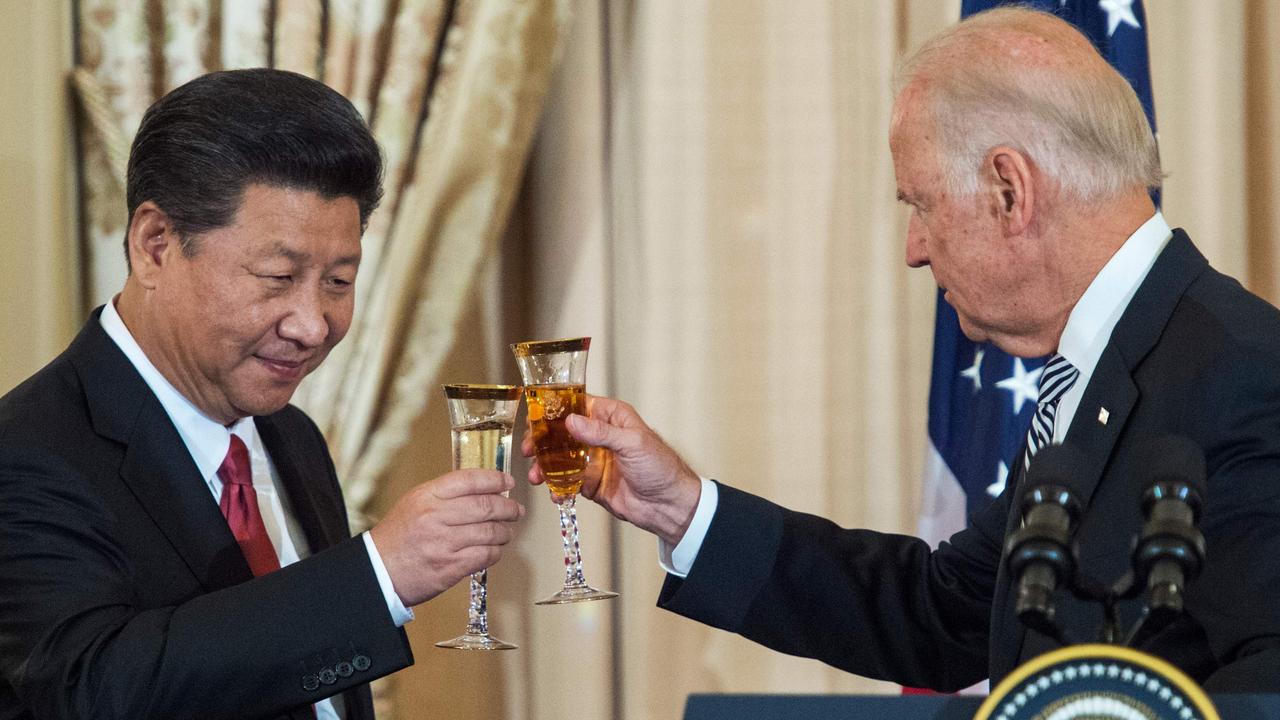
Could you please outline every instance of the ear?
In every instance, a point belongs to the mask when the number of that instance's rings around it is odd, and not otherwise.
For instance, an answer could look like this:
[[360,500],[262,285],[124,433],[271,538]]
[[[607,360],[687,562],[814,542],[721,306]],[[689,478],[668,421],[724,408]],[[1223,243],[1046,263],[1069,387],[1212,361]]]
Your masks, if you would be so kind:
[[1035,177],[1030,163],[1022,152],[1008,147],[1001,146],[992,149],[987,156],[984,170],[988,183],[988,190],[994,210],[1007,236],[1018,236],[1024,234],[1032,224],[1036,196]]
[[181,253],[180,238],[173,228],[172,222],[166,213],[153,201],[148,200],[140,204],[133,213],[127,235],[131,276],[146,289],[154,289],[157,276],[167,262],[171,262],[176,253]]

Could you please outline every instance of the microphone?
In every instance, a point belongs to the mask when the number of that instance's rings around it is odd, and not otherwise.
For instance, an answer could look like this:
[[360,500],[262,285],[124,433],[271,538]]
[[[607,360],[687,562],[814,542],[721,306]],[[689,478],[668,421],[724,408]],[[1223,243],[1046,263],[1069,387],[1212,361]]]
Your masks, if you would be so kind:
[[1065,639],[1055,620],[1053,594],[1060,583],[1071,580],[1075,573],[1076,553],[1071,538],[1081,513],[1080,504],[1068,487],[1077,466],[1078,453],[1067,445],[1050,445],[1040,450],[1033,459],[1026,475],[1026,488],[1021,505],[1023,526],[1006,541],[1006,554],[1009,571],[1017,584],[1015,612],[1024,625],[1065,644]]
[[1147,636],[1182,613],[1184,605],[1184,589],[1199,573],[1205,557],[1205,540],[1196,526],[1200,516],[1206,473],[1203,451],[1187,438],[1169,435],[1144,442],[1137,456],[1139,460],[1137,476],[1145,489],[1142,498],[1142,508],[1145,521],[1132,558],[1137,584],[1146,584],[1147,616],[1143,625],[1155,624],[1156,628],[1142,627]]

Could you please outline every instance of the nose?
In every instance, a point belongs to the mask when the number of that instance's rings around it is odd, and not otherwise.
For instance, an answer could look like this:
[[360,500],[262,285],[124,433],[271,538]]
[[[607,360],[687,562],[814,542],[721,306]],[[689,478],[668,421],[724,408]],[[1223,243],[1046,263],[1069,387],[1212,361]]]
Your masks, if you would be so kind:
[[322,345],[332,330],[327,315],[325,302],[317,290],[297,293],[297,300],[292,309],[279,323],[279,334],[284,338],[295,342],[307,348],[313,348]]
[[927,235],[920,220],[913,213],[909,221],[906,242],[906,262],[909,267],[915,268],[924,267],[930,264],[927,247]]

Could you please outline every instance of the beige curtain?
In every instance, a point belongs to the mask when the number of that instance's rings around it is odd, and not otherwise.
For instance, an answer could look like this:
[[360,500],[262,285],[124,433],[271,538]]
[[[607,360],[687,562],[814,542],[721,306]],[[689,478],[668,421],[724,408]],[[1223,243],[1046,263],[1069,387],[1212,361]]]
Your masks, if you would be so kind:
[[61,3],[13,3],[4,7],[4,22],[0,23],[0,96],[0,160],[0,282],[0,384],[1,396],[41,367],[64,348],[82,321],[75,204],[74,142],[71,99],[63,80],[71,66],[70,11]]
[[390,462],[404,442],[453,339],[462,305],[484,259],[505,225],[549,79],[567,10],[566,0],[235,0],[83,0],[79,8],[81,64],[74,76],[88,117],[82,133],[93,303],[103,302],[120,288],[125,271],[119,249],[125,221],[121,186],[129,141],[145,107],[163,92],[207,70],[270,65],[317,77],[351,98],[369,121],[387,157],[386,194],[366,233],[356,315],[348,338],[301,388],[294,401],[308,411],[326,433],[357,524]]
[[[600,21],[574,27],[568,53],[585,46],[604,60],[564,65],[550,99],[515,222],[538,267],[560,266],[572,294],[520,294],[544,328],[605,298],[607,331],[597,347],[611,351],[609,367],[596,369],[607,387],[637,406],[699,472],[846,525],[913,533],[921,498],[918,484],[924,456],[934,294],[930,275],[903,265],[904,214],[896,206],[887,138],[893,64],[901,52],[957,18],[959,2],[918,1],[766,0],[658,2],[587,4]],[[1280,300],[1280,80],[1280,6],[1268,2],[1202,3],[1191,0],[1152,0],[1147,4],[1157,111],[1166,171],[1165,211],[1172,224],[1185,226],[1215,264],[1273,301]],[[617,697],[581,715],[636,720],[678,717],[691,692],[833,692],[896,691],[808,661],[783,656],[653,608],[661,578],[652,537],[616,523],[619,603],[614,631]],[[606,167],[603,191],[584,194],[581,186],[598,178]],[[553,717],[541,707],[519,717]]]

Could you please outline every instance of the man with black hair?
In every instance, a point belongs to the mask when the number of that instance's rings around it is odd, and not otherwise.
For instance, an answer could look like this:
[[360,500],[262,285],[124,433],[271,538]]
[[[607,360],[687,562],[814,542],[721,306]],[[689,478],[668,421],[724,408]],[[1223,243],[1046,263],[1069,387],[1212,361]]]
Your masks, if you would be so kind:
[[501,494],[514,485],[510,477],[494,471],[454,471],[421,485],[403,497],[371,532],[351,538],[340,487],[322,435],[308,417],[288,403],[297,386],[344,336],[351,322],[361,234],[381,195],[382,160],[372,134],[349,102],[317,81],[279,70],[246,70],[207,74],[167,94],[146,112],[132,147],[127,183],[129,275],[122,292],[93,315],[66,351],[0,401],[0,718],[373,718],[368,682],[413,663],[403,627],[415,606],[497,560],[524,509]]

